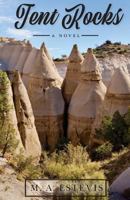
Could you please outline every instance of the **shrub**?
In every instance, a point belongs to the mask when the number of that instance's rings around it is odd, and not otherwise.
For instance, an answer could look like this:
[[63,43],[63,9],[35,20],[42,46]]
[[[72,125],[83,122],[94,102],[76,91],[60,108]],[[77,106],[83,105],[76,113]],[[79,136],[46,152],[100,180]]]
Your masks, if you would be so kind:
[[2,157],[6,156],[5,155],[5,153],[9,153],[13,154],[14,150],[17,148],[18,144],[17,138],[16,140],[14,133],[15,135],[15,131],[12,124],[8,121],[5,121],[3,125],[2,123],[0,135],[0,146]]
[[124,117],[123,115],[122,117],[118,111],[116,112],[115,112],[112,118],[110,117],[104,117],[102,124],[100,129],[96,130],[97,136],[97,137],[106,140],[104,141],[108,141],[113,145],[114,149],[114,150],[118,150],[124,146],[127,146],[130,142],[130,134],[129,130],[130,130],[127,123],[126,122],[125,118],[127,115]]
[[115,42],[114,45],[121,45],[121,42]]
[[113,145],[111,143],[107,142],[102,145],[98,147],[93,151],[91,156],[92,160],[103,160],[111,157],[112,155],[112,151]]
[[42,166],[43,170],[44,168],[45,176],[46,176],[50,178],[65,179],[72,179],[93,178],[97,179],[104,178],[103,170],[102,172],[100,169],[100,165],[99,163],[91,162],[89,158],[88,154],[85,147],[79,146],[75,147],[71,144],[68,144],[64,150],[57,153],[53,153],[50,155],[48,155],[45,151],[44,154],[44,158]]
[[24,158],[26,157],[22,154],[20,154],[15,157],[11,158],[9,162],[10,164],[14,169],[17,174],[17,178],[20,180],[22,180],[28,178],[33,179],[40,178],[41,176],[41,169],[39,165],[35,165],[34,162],[33,158],[32,157]]
[[112,44],[113,43],[109,40],[108,40],[104,43],[108,45]]
[[10,152],[14,153],[13,152],[13,150],[15,150],[18,144],[18,142],[15,137],[15,131],[13,125],[14,124],[11,124],[9,117],[9,112],[11,108],[12,110],[8,97],[8,93],[7,93],[9,85],[9,82],[7,76],[5,72],[0,71],[0,150],[3,157],[4,157],[5,153]]

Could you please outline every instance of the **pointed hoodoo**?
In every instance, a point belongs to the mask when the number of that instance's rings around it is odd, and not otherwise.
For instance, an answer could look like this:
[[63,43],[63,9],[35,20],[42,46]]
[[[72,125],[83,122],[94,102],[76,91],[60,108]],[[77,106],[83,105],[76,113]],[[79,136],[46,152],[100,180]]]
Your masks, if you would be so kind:
[[99,63],[94,54],[93,55],[93,51],[90,47],[88,50],[82,66],[81,69],[81,79],[85,79],[89,81],[89,80],[92,81],[97,81],[101,80],[101,76],[100,71]]
[[127,111],[130,104],[130,75],[122,68],[117,68],[113,76],[109,86],[108,87],[108,88],[104,104],[104,108],[108,114],[112,116],[117,110],[118,112],[119,110],[120,114],[125,114]]
[[40,49],[44,49],[43,50],[45,53],[48,59],[49,59],[54,65],[53,60],[47,48],[46,47],[44,42],[43,42]]
[[69,63],[67,69],[66,75],[64,81],[62,85],[62,91],[66,104],[70,104],[69,103],[74,92],[79,82],[81,73],[80,70],[81,72],[81,65],[84,59],[82,55],[80,53],[78,49],[78,46],[75,44],[73,47],[73,48],[69,57]]
[[29,71],[30,75],[28,85],[28,91],[30,99],[33,109],[35,117],[36,125],[40,140],[43,148],[47,148],[53,151],[58,143],[60,139],[63,135],[63,125],[64,105],[64,101],[62,96],[59,82],[57,78],[57,73],[52,65],[52,64],[48,59],[42,47],[40,50],[37,50],[35,61],[30,72]]
[[101,76],[99,70],[99,66],[98,62],[93,54],[91,49],[89,49],[86,56],[81,68],[81,78],[80,82],[73,95],[69,106],[69,118],[68,133],[68,137],[74,145],[81,143],[84,145],[88,145],[90,141],[91,133],[94,121],[96,117],[98,110],[102,104],[103,103],[106,91],[106,88],[102,81]]
[[29,85],[28,86],[30,77],[31,73],[32,74],[38,73],[39,75],[43,73],[48,74],[52,73],[56,83],[57,84],[61,87],[62,79],[59,74],[56,68],[54,68],[53,63],[48,58],[44,50],[43,45],[42,45],[40,49],[33,48],[25,63],[23,70],[23,74],[22,78],[27,89],[28,89]]
[[27,156],[31,156],[38,160],[40,159],[41,151],[41,147],[37,132],[35,126],[33,113],[30,101],[26,90],[25,86],[24,86],[19,73],[17,70],[14,74],[13,84],[14,98],[15,105],[17,118],[18,120],[18,125],[19,131],[21,135],[22,140]]
[[72,49],[71,53],[69,57],[69,61],[71,62],[75,62],[75,63],[79,62],[79,63],[83,61],[83,57],[79,51],[78,48],[77,44],[75,44]]
[[43,42],[40,49],[43,51],[44,51],[44,52],[46,55],[48,59],[51,63],[57,73],[58,76],[57,77],[61,83],[62,81],[63,83],[63,80],[61,76],[59,74],[56,66],[51,55],[48,50],[44,42]]

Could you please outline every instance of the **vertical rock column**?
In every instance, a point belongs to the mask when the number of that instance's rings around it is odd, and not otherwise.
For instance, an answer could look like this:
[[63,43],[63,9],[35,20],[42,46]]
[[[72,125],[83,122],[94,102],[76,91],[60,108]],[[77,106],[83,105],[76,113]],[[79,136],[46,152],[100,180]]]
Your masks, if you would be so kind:
[[75,90],[80,80],[81,70],[81,65],[84,59],[83,57],[80,53],[78,49],[77,45],[74,45],[70,55],[69,58],[69,63],[67,69],[66,75],[62,85],[62,90],[63,96],[67,105],[68,105]]
[[28,91],[35,117],[36,121],[36,125],[39,135],[39,136],[43,149],[47,149],[51,151],[53,151],[56,147],[60,140],[63,136],[63,125],[64,105],[64,101],[61,92],[61,90],[57,73],[54,68],[54,67],[50,61],[47,57],[44,51],[43,47],[40,48],[42,49],[38,50],[37,49],[37,54],[35,62],[32,69],[32,73],[30,73],[28,84]]
[[68,127],[68,137],[75,146],[79,143],[80,143],[84,145],[88,145],[90,141],[93,124],[97,114],[98,110],[102,104],[103,103],[106,92],[106,88],[102,81],[101,76],[99,70],[99,64],[91,49],[89,49],[81,68],[81,78],[80,82],[73,95],[69,106]]
[[21,135],[22,140],[27,156],[31,156],[39,160],[41,153],[41,147],[37,132],[35,126],[33,113],[30,101],[26,90],[21,79],[20,75],[18,71],[17,70],[14,74],[13,84],[14,98],[15,105],[17,118],[18,120],[18,125],[19,131]]

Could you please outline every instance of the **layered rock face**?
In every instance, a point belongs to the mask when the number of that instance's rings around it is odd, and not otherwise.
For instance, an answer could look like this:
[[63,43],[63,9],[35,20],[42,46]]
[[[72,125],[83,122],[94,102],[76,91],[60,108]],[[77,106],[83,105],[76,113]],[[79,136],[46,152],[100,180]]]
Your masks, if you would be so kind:
[[60,86],[60,82],[56,73],[53,65],[45,54],[43,46],[42,46],[40,50],[37,50],[34,65],[30,65],[31,74],[28,81],[28,91],[29,95],[32,105],[35,117],[37,130],[38,130],[39,136],[42,146],[44,149],[48,149],[53,151],[61,138],[63,135],[63,125],[64,105],[64,101],[61,92]]
[[109,55],[103,58],[100,58],[98,59],[101,67],[102,78],[104,83],[107,87],[109,86],[111,79],[115,72],[117,68],[122,68],[122,67],[128,70],[128,71],[130,75],[130,56],[122,55],[118,55],[116,54],[111,56]]
[[65,100],[66,104],[70,104],[69,103],[74,92],[79,82],[81,73],[81,65],[84,59],[82,55],[80,53],[78,49],[77,45],[74,45],[70,55],[69,58],[69,63],[67,69],[66,75],[62,85],[62,90],[63,96]]
[[99,64],[97,60],[93,54],[91,49],[89,49],[81,68],[81,78],[80,82],[73,95],[71,100],[68,113],[69,113],[69,118],[68,133],[68,137],[74,145],[80,143],[87,146],[90,141],[91,133],[94,121],[96,117],[98,110],[102,104],[103,103],[106,92],[106,88],[102,81],[101,76],[99,70]]
[[7,102],[6,102],[9,107],[6,118],[6,122],[8,119],[8,121],[12,127],[14,131],[14,136],[18,142],[18,147],[16,149],[16,153],[20,153],[22,149],[23,153],[24,151],[24,149],[21,138],[17,125],[18,121],[17,123],[17,119],[13,100],[13,95],[10,81],[9,81],[8,77],[6,77],[7,81],[6,85],[3,89],[3,87],[0,82],[0,89],[2,92],[2,89],[7,96]]
[[119,113],[121,114],[125,114],[127,111],[130,104],[130,75],[122,68],[117,68],[113,76],[109,86],[108,87],[107,92],[104,103],[102,107],[103,107],[102,109],[103,115],[108,115],[113,116],[113,114],[117,111],[121,112]]
[[37,132],[35,126],[33,113],[30,101],[26,90],[25,86],[24,86],[19,73],[17,70],[14,75],[13,83],[14,99],[15,106],[16,110],[16,113],[18,121],[18,126],[19,130],[22,140],[26,153],[27,156],[31,156],[39,160],[39,159],[41,155],[41,147]]
[[16,41],[12,39],[8,39],[7,41],[2,41],[2,44],[0,50],[0,59],[4,64],[3,68],[2,69],[6,71],[12,72],[16,69],[20,71],[22,73],[24,65],[25,62],[32,48],[31,44],[29,42],[23,41]]

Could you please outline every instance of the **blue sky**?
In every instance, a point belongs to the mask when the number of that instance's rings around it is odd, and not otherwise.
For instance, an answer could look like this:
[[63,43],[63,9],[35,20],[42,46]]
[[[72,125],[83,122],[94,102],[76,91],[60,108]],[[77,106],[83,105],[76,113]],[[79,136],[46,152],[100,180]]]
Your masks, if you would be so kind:
[[[0,36],[5,36],[14,38],[19,39],[29,39],[34,47],[40,47],[41,43],[44,41],[49,49],[53,57],[59,57],[63,54],[69,55],[73,44],[78,44],[80,51],[83,52],[89,47],[93,48],[107,40],[110,40],[114,42],[119,41],[123,43],[130,43],[130,0],[72,0],[0,0]],[[104,13],[109,3],[112,3],[112,11],[116,13],[119,8],[123,8],[124,16],[123,21],[117,26],[112,25],[106,26],[108,25],[97,25],[99,26],[91,25],[87,26],[83,25],[82,20],[79,26],[81,26],[79,31],[74,28],[69,29],[71,30],[66,30],[62,28],[61,23],[62,19],[65,14],[65,8],[70,8],[82,2],[86,7],[86,12],[92,11],[93,12],[102,11]],[[16,30],[14,26],[14,22],[16,21],[16,11],[18,6],[23,3],[32,3],[36,4],[32,11],[44,12],[48,11],[51,12],[55,9],[59,10],[60,16],[57,22],[54,26],[48,25],[47,26],[43,25],[38,25],[32,26],[28,24],[20,30]],[[83,37],[59,38],[58,35],[61,34],[74,34],[72,33],[81,35],[82,34],[99,34],[99,37]],[[55,34],[56,38],[48,37],[33,37],[33,34]]]

